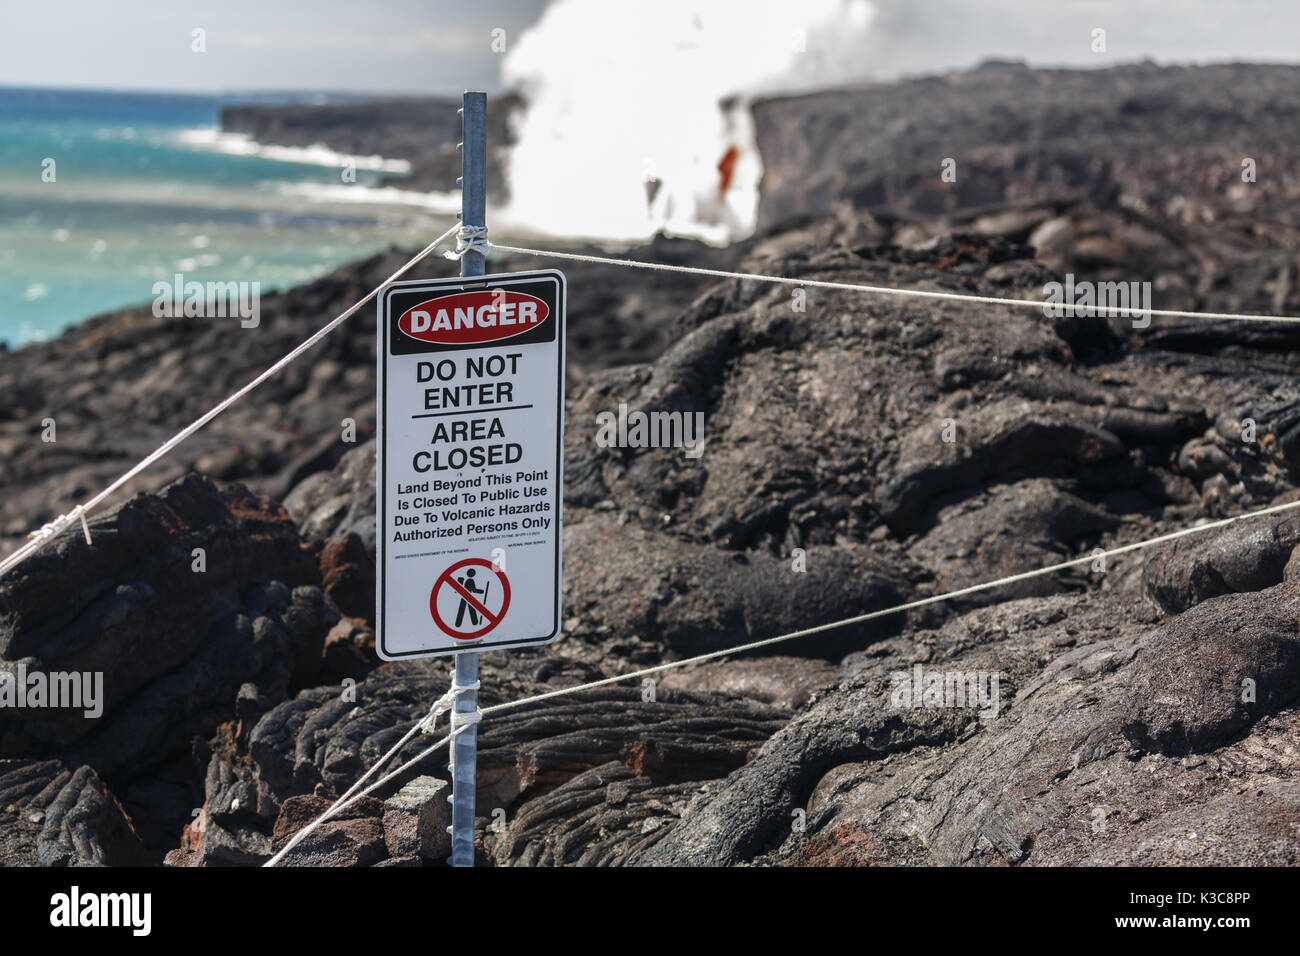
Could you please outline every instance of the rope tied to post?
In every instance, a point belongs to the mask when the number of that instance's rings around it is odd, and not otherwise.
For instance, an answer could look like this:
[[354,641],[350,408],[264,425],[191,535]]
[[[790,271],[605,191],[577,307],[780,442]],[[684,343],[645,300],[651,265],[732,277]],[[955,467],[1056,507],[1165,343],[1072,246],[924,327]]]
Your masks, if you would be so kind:
[[399,279],[455,233],[458,227],[452,226],[409,260],[381,283],[245,385],[228,396],[174,435],[91,498],[28,536],[30,540],[0,561],[0,577],[40,550],[54,537],[79,518],[89,544],[90,535],[84,514],[102,503],[137,475],[162,458],[242,398],[304,354],[379,294],[385,287]]
[[[488,248],[501,252],[655,271],[671,272],[724,279],[755,281],[788,286],[859,292],[953,302],[987,304],[1043,311],[1052,304],[1042,299],[1024,299],[913,288],[850,283],[797,277],[731,271],[584,254],[510,245],[485,243]],[[1272,322],[1300,324],[1300,316],[1269,314],[1251,314],[1144,308],[1127,305],[1098,305],[1086,306],[1095,315],[1148,320],[1152,317],[1225,321]],[[1069,305],[1069,309],[1082,309],[1086,307]]]
[[466,225],[462,224],[457,233],[457,248],[443,253],[445,258],[451,260],[460,260],[467,252],[474,251],[485,257],[492,247],[487,238],[489,229],[484,225]]
[[440,715],[449,711],[453,707],[456,697],[454,683],[442,696],[437,699],[426,714],[417,725],[422,733],[433,733],[437,720]]
[[[460,711],[452,707],[449,717],[449,739],[453,740],[461,734],[477,726],[483,715],[476,705],[472,711]],[[452,667],[452,682],[448,692],[458,704],[462,693],[479,690],[480,681],[476,680],[466,684],[459,684],[456,674],[456,667]],[[449,767],[454,777],[455,761],[455,753],[453,747],[449,753]],[[448,797],[449,801],[454,801],[454,795]]]
[[437,719],[441,714],[450,712],[450,732],[453,737],[479,722],[483,714],[477,709],[467,712],[458,712],[454,708],[462,693],[473,690],[477,691],[480,686],[479,680],[465,685],[457,683],[453,668],[452,682],[448,689],[435,703],[419,724],[423,733],[433,733]]
[[[453,667],[453,676],[447,691],[435,700],[427,712],[341,796],[322,814],[294,834],[288,843],[265,863],[263,867],[274,867],[308,835],[329,819],[364,796],[378,789],[430,755],[438,748],[453,741],[456,736],[479,723],[483,715],[479,709],[459,714],[453,708],[461,693],[479,690],[480,682],[476,680],[466,684],[457,683]],[[433,733],[439,716],[450,711],[451,716],[449,733],[411,760],[363,789],[363,784],[395,755],[416,733]]]
[[[417,733],[431,733],[440,714],[448,711],[454,704],[458,689],[454,681],[446,692],[435,701],[427,712],[340,797],[322,814],[294,834],[287,844],[265,863],[263,867],[275,867],[295,847],[313,831],[339,812],[394,778],[397,774],[391,773],[362,790],[362,785],[395,755]],[[438,747],[452,739],[454,731],[422,753],[415,762],[422,759]],[[409,761],[401,767],[399,772],[407,769],[413,763]]]

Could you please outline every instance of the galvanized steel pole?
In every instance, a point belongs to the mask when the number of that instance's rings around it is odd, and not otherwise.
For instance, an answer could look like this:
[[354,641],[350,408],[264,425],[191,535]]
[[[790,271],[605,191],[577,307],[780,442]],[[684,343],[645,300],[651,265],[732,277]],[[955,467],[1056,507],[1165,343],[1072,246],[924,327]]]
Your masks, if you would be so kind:
[[[463,95],[462,116],[462,224],[466,226],[486,226],[486,93],[466,91]],[[474,841],[477,726],[471,725],[453,738],[452,745],[452,846],[451,865],[472,867],[474,863]],[[455,654],[455,683],[468,688],[457,696],[453,708],[456,713],[475,713],[477,707],[478,656],[478,652],[469,651]],[[485,256],[479,251],[465,251],[460,260],[462,277],[482,276],[486,270]]]

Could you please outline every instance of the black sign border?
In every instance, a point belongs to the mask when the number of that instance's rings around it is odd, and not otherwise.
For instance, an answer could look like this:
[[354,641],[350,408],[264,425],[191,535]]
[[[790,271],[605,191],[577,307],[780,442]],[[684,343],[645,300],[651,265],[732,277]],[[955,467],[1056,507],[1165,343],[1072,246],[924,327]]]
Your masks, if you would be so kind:
[[[382,373],[377,382],[379,441],[376,465],[376,528],[377,558],[376,652],[382,660],[393,661],[445,656],[461,653],[545,644],[560,638],[562,575],[563,439],[565,419],[564,394],[567,310],[567,279],[561,271],[553,269],[469,277],[411,280],[390,283],[380,296],[377,313],[377,363]],[[383,643],[388,632],[385,624],[386,504],[385,488],[388,425],[387,374],[391,295],[428,289],[430,293],[468,291],[504,287],[551,278],[555,283],[557,357],[557,406],[559,418],[556,440],[556,475],[555,488],[556,510],[555,553],[556,582],[551,630],[547,635],[534,638],[518,638],[495,642],[485,639],[466,642],[463,647],[450,647],[434,650],[417,650],[401,653],[388,653]],[[464,345],[446,351],[464,351]]]

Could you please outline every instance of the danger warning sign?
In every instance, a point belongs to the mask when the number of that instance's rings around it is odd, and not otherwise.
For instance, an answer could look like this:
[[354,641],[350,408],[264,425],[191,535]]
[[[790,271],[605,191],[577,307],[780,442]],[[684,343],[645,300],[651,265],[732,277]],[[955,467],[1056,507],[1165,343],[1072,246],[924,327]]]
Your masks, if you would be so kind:
[[549,642],[559,636],[565,280],[557,270],[502,275],[391,283],[381,296],[378,316],[377,647],[380,657],[391,660]]

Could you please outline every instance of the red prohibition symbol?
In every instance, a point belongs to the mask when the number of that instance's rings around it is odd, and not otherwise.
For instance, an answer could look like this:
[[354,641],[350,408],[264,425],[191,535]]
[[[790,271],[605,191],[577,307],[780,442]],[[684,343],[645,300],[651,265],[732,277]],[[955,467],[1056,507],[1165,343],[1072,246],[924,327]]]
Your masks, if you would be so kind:
[[[469,641],[481,637],[497,626],[504,617],[510,604],[511,590],[506,574],[491,562],[481,558],[468,558],[453,564],[440,575],[433,586],[430,596],[430,609],[434,622],[443,632],[456,639]],[[458,602],[457,616],[450,622],[445,620],[439,610],[438,599],[444,588],[450,588]],[[498,581],[502,598],[500,608],[495,614],[489,610],[485,603],[489,591]],[[464,630],[476,626],[481,620],[486,622],[483,626],[473,630]],[[477,575],[478,569],[486,569],[487,574]]]

